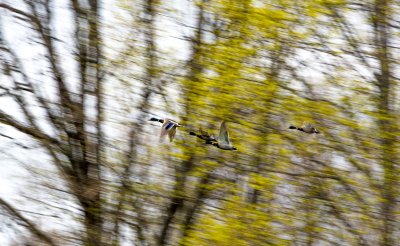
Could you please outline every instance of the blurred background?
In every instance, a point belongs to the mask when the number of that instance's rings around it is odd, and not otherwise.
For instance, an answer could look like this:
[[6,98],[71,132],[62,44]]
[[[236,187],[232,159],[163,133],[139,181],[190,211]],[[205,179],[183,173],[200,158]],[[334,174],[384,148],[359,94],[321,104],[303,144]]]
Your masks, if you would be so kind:
[[[114,245],[183,245],[341,245],[400,246],[399,197],[399,96],[400,0],[169,0],[0,0],[0,245]],[[227,122],[231,140],[237,151],[221,150],[188,134],[201,128],[217,136],[223,119]],[[149,121],[151,117],[172,119],[183,125],[177,129],[175,140],[159,142],[161,123]],[[313,134],[288,129],[290,125],[301,127],[304,122],[313,124],[321,133]]]

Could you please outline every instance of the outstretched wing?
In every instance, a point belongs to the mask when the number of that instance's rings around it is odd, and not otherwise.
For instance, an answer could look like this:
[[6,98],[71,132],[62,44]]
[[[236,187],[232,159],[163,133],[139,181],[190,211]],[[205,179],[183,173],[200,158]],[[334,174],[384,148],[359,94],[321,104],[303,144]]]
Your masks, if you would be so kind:
[[303,126],[303,128],[305,132],[309,132],[312,131],[313,127],[313,125],[309,123],[305,123],[304,121]]
[[222,121],[220,128],[220,130],[218,138],[218,142],[220,145],[227,144],[225,145],[230,145],[229,134],[226,125],[225,121]]
[[202,136],[209,136],[208,132],[204,131],[201,127],[199,130],[199,131]]
[[201,129],[203,128],[200,128],[200,133],[202,136],[204,140],[216,139],[211,135],[209,134],[210,133]]
[[170,142],[172,142],[175,136],[176,132],[176,125],[175,125],[169,130],[169,134],[168,132]]

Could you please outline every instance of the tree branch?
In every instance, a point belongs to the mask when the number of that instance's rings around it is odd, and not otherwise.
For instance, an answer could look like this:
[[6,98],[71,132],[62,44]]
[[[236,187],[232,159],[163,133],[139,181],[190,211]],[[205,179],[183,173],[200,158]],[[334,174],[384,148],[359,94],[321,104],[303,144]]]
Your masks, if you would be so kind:
[[0,199],[0,206],[4,208],[12,217],[16,218],[24,223],[25,227],[27,227],[31,233],[35,235],[38,238],[49,245],[55,246],[57,245],[53,240],[52,238],[47,235],[32,222],[29,220],[24,216],[15,208],[10,204],[1,198]]

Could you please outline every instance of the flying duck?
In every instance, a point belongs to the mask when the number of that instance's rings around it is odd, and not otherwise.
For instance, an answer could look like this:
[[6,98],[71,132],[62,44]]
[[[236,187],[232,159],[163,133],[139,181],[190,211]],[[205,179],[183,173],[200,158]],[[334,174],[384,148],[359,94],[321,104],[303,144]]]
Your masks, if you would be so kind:
[[288,127],[290,128],[288,129],[294,129],[310,134],[314,134],[312,133],[318,134],[321,132],[319,131],[312,125],[308,123],[306,124],[305,124],[301,127],[297,127],[292,125]]
[[199,138],[205,140],[205,144],[210,144],[218,148],[225,150],[237,150],[237,148],[233,147],[230,141],[229,135],[226,124],[224,119],[221,124],[218,139],[215,139],[215,137],[201,130],[200,129],[200,134],[199,134],[192,132],[188,133],[191,135],[197,136]]
[[168,134],[170,142],[172,142],[175,136],[176,132],[176,128],[182,126],[182,125],[170,119],[164,118],[166,119],[162,119],[154,118],[154,117],[149,120],[151,121],[156,121],[162,123],[160,135],[160,142],[163,141],[163,140],[167,134]]
[[204,131],[200,128],[200,134],[198,134],[194,132],[189,132],[189,134],[197,137],[203,140],[205,140],[205,144],[210,144],[217,143],[217,139],[213,136],[215,135],[210,135],[209,133]]

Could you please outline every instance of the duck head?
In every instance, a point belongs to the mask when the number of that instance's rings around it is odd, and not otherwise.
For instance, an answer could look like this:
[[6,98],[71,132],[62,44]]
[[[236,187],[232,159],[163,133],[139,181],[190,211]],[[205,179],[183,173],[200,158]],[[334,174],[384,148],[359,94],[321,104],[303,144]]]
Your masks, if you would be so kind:
[[162,123],[164,123],[164,120],[162,119],[158,119],[153,117],[148,120],[150,121],[156,121]]

